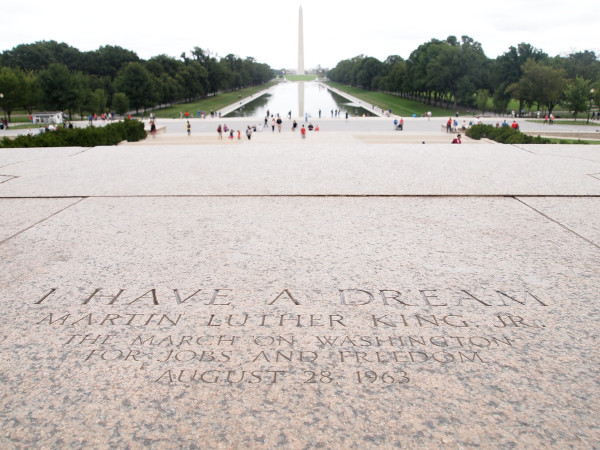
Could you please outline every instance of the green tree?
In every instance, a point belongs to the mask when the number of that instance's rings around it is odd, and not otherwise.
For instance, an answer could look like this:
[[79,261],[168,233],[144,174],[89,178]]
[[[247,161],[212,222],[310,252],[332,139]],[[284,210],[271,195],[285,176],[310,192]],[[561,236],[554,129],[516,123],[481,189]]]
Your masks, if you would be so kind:
[[155,77],[159,77],[165,73],[171,77],[175,77],[178,72],[184,65],[184,63],[176,59],[163,54],[151,58],[147,61],[146,67],[151,73]]
[[100,114],[105,113],[108,101],[107,95],[105,91],[101,89],[96,89],[90,92],[86,108],[89,113],[96,114]]
[[405,62],[399,55],[391,55],[383,62],[385,75],[381,75],[378,89],[379,89],[385,92],[396,93],[400,93],[402,90],[402,84],[405,74]]
[[77,49],[70,46],[65,43],[58,43],[55,41],[40,41],[32,44],[21,44],[8,51],[3,53],[0,59],[1,65],[28,70],[40,71],[49,68],[51,64],[58,63],[63,64],[71,70],[78,70],[82,68],[82,53]]
[[489,99],[490,99],[490,91],[487,89],[481,89],[477,91],[476,99],[476,103],[477,107],[484,115],[486,111],[487,111]]
[[42,93],[37,74],[29,69],[28,71],[24,72],[22,80],[23,86],[22,107],[31,115],[36,107],[41,104]]
[[0,93],[2,93],[2,98],[0,98],[0,103],[4,112],[8,116],[8,120],[10,123],[11,114],[15,107],[22,104],[23,91],[22,72],[17,69],[6,67],[2,67],[0,70]]
[[595,52],[586,50],[582,52],[571,53],[566,57],[557,57],[557,63],[558,67],[563,68],[566,72],[567,77],[574,80],[577,75],[588,80],[600,80],[600,62]]
[[191,61],[181,69],[175,78],[181,87],[185,99],[190,100],[205,95],[208,88],[208,74],[205,68],[196,61]]
[[592,107],[595,103],[595,107],[598,108],[598,118],[600,118],[600,81],[599,81],[592,85],[591,91],[593,88],[593,92],[590,92],[590,100],[592,100]]
[[548,64],[529,59],[522,67],[523,71],[522,81],[529,91],[524,93],[527,97],[548,108],[548,112],[551,113],[556,105],[562,100],[563,94],[567,84],[564,69],[557,69]]
[[371,90],[373,87],[373,82],[376,77],[381,77],[384,73],[384,65],[377,59],[372,57],[368,57],[361,60],[359,64],[356,67],[355,84],[364,89]]
[[221,65],[219,65],[215,58],[210,58],[207,63],[205,68],[208,73],[208,93],[216,94],[223,89],[227,87],[227,74]]
[[406,62],[399,57],[392,57],[391,60],[389,56],[385,63],[388,67],[387,71],[387,76],[383,77],[381,89],[385,90],[385,91],[398,94],[403,92],[403,86],[406,76]]
[[589,99],[590,95],[590,82],[585,80],[581,77],[577,76],[572,82],[571,80],[564,91],[565,104],[569,107],[569,110],[573,112],[575,120],[577,120],[577,114],[588,110]]
[[125,93],[120,92],[116,92],[113,96],[112,101],[112,105],[115,112],[120,115],[125,114],[129,109],[129,102],[127,97]]
[[163,73],[156,81],[158,98],[157,99],[160,104],[167,104],[179,99],[183,98],[182,89],[178,82],[172,77],[166,73]]
[[406,77],[403,84],[403,89],[413,97],[425,96],[427,104],[430,104],[435,95],[435,102],[442,100],[448,93],[443,85],[443,81],[439,78],[435,66],[440,62],[434,62],[448,43],[434,39],[429,42],[422,44],[410,54],[406,66]]
[[115,87],[117,91],[125,93],[131,106],[136,109],[136,113],[139,113],[139,109],[152,106],[155,100],[155,84],[149,71],[140,62],[131,62],[124,66],[115,80]]
[[504,90],[498,89],[494,92],[493,99],[494,111],[497,113],[502,114],[506,113],[508,105],[510,101],[510,95],[505,94]]
[[39,73],[39,80],[42,93],[41,100],[42,107],[53,110],[64,111],[68,111],[70,116],[72,116],[72,112],[77,109],[81,102],[81,78],[70,72],[66,65],[58,63],[54,63],[49,66],[47,70],[44,70]]
[[520,43],[516,47],[512,46],[502,55],[496,58],[490,66],[489,74],[490,82],[490,87],[492,88],[494,99],[499,101],[498,106],[510,102],[511,95],[519,101],[519,111],[522,111],[525,103],[531,104],[532,100],[526,97],[531,91],[531,89],[523,89],[523,85],[517,88],[517,83],[519,83],[523,76],[523,65],[530,59],[537,62],[547,62],[549,58],[547,54],[527,43]]
[[480,44],[467,36],[462,36],[460,45],[454,36],[450,36],[445,43],[440,43],[436,57],[430,60],[426,67],[428,84],[427,88],[437,92],[448,93],[454,101],[453,108],[456,109],[459,102],[464,105],[472,104],[475,93],[482,83],[480,82],[486,59]]
[[540,100],[536,96],[538,91],[534,80],[526,76],[522,76],[517,82],[513,83],[506,87],[505,91],[508,96],[508,101],[512,97],[519,100],[519,111],[522,111],[525,104],[531,107],[536,100]]
[[124,49],[118,46],[104,46],[94,51],[87,52],[82,56],[85,64],[84,68],[87,73],[102,77],[107,75],[111,80],[115,78],[120,69],[125,65],[131,62],[139,62],[140,60],[137,54],[132,51]]

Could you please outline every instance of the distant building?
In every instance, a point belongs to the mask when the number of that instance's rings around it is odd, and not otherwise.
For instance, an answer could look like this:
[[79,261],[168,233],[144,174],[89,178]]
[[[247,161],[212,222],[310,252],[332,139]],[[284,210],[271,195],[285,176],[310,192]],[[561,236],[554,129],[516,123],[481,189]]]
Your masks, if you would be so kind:
[[34,124],[63,124],[63,113],[59,111],[55,111],[53,112],[39,112],[32,115]]

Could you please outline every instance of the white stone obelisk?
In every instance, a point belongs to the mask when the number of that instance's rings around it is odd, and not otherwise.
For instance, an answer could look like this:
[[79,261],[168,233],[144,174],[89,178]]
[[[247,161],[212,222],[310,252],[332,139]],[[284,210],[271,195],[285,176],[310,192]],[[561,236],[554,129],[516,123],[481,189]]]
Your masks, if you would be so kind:
[[297,75],[305,75],[304,62],[304,56],[303,33],[303,16],[302,5],[299,8],[299,25],[298,48],[298,62]]

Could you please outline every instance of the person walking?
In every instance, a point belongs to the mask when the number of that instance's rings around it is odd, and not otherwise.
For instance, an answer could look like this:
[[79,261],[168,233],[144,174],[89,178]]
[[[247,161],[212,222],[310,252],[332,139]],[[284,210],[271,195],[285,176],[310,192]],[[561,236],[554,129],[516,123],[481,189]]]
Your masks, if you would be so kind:
[[279,115],[276,122],[277,124],[278,132],[281,133],[282,125],[282,120],[280,116]]
[[218,139],[221,140],[222,140],[222,131],[223,131],[221,123],[220,125],[219,123],[217,129],[218,135]]
[[303,124],[300,130],[302,140],[303,139],[307,138],[306,137],[306,129],[304,125]]
[[246,132],[246,133],[248,140],[251,140],[252,133],[253,131],[251,127],[249,126],[248,125]]
[[187,131],[187,135],[190,136],[191,134],[191,126],[189,121],[188,119],[186,126]]

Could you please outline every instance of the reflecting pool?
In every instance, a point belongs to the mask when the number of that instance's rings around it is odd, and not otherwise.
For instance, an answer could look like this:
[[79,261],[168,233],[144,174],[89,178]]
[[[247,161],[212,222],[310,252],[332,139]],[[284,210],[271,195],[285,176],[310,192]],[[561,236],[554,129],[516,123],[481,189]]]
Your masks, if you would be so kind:
[[307,82],[302,81],[296,82],[285,81],[277,84],[266,94],[228,114],[224,117],[265,117],[268,110],[271,115],[287,116],[290,111],[292,117],[301,118],[306,114],[310,117],[319,118],[319,110],[321,110],[321,117],[332,117],[332,111],[339,110],[343,117],[347,111],[350,116],[357,114],[361,115],[372,116],[372,113],[358,105],[353,104],[347,99],[329,91],[322,84],[313,81]]

